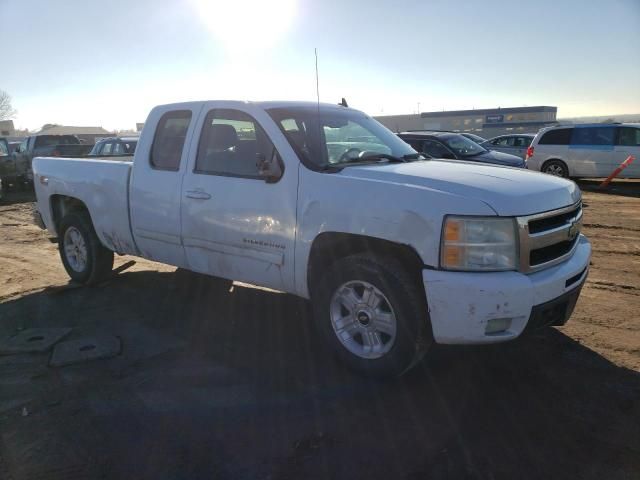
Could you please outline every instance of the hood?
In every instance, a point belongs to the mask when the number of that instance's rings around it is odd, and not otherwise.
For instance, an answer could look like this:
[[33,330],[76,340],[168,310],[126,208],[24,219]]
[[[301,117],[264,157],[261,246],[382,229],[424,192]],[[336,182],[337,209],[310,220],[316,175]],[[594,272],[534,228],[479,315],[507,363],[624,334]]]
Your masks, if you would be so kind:
[[403,163],[381,164],[345,167],[338,175],[364,180],[401,184],[410,187],[435,190],[468,198],[472,200],[485,202],[500,216],[518,216],[534,214],[560,208],[574,204],[581,198],[580,190],[574,182],[549,175],[518,168],[499,167],[481,163],[443,160],[428,160]]
[[524,167],[525,164],[523,159],[515,155],[505,153],[496,151],[488,151],[482,154],[466,159],[469,161],[476,161],[495,164],[500,165],[518,167]]

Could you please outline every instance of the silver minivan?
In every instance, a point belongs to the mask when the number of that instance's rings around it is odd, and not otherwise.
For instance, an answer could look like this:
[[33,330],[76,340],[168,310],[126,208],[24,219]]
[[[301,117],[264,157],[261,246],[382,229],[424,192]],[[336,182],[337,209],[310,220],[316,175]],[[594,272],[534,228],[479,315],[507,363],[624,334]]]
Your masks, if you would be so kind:
[[569,126],[557,126],[541,129],[535,137],[527,151],[526,159],[529,169],[564,177],[607,177],[627,158],[631,155],[635,157],[635,161],[619,174],[618,178],[640,178],[640,124],[580,124]]

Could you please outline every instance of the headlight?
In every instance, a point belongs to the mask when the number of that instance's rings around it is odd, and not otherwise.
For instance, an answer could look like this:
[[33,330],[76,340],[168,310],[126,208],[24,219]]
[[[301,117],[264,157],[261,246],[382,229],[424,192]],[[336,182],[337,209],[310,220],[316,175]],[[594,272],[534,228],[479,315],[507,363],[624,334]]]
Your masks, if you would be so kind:
[[444,219],[441,249],[441,268],[449,270],[478,271],[501,271],[517,269],[517,256],[516,227],[515,220],[511,218],[481,217],[464,217],[448,216]]

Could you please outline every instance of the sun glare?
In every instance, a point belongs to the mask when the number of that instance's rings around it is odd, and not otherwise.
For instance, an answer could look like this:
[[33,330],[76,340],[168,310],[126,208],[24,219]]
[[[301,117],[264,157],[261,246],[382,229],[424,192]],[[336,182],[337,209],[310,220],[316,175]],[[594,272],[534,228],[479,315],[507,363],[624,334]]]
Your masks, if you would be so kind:
[[296,8],[296,0],[245,0],[241,1],[225,0],[191,0],[195,7],[200,19],[215,36],[224,45],[226,50],[232,52],[248,52],[263,51],[272,47],[286,34],[292,23]]

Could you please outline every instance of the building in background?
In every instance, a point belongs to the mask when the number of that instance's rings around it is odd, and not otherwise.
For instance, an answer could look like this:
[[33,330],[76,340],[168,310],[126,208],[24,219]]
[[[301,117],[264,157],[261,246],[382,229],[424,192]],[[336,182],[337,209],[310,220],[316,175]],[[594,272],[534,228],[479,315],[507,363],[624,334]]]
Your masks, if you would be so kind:
[[470,110],[427,112],[418,114],[406,115],[379,116],[375,118],[388,128],[396,132],[411,130],[442,130],[458,132],[471,132],[486,138],[509,133],[535,133],[541,128],[556,124],[557,107],[547,106],[533,106],[529,107],[501,108]]
[[15,131],[14,124],[12,120],[2,120],[4,121],[0,121],[0,137],[11,137],[15,136]]
[[44,128],[34,135],[76,135],[83,143],[90,144],[94,144],[101,138],[105,138],[114,136],[114,134],[101,127],[71,126],[66,126],[55,125]]

